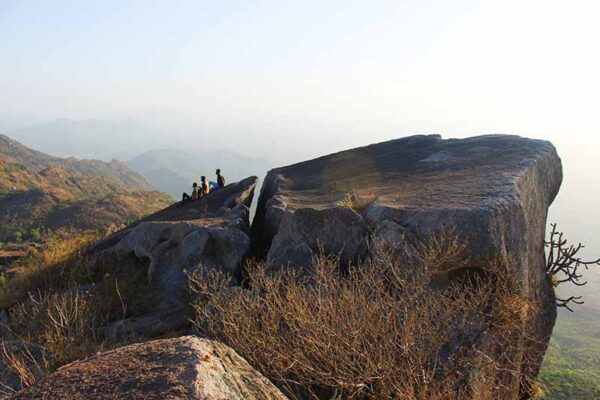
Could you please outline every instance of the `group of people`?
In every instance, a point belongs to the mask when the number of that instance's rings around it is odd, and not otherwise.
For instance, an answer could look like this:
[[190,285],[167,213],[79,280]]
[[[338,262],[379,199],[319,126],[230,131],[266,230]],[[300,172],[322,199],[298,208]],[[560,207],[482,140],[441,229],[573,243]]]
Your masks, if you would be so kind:
[[192,202],[210,194],[211,191],[217,190],[225,186],[225,178],[221,174],[221,170],[217,168],[216,173],[216,182],[211,181],[207,181],[205,176],[201,176],[201,181],[199,186],[197,182],[193,182],[193,188],[190,196],[184,192],[182,196],[181,204],[184,204],[188,202]]

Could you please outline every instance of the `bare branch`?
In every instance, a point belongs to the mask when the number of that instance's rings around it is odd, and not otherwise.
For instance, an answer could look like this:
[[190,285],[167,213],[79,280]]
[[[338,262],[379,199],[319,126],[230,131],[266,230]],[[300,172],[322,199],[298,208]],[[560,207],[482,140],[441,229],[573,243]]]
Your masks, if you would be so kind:
[[570,297],[566,299],[562,299],[556,298],[557,306],[558,307],[565,308],[571,312],[573,312],[573,309],[569,307],[570,302],[571,303],[575,304],[580,305],[584,304],[584,301],[581,300],[582,296],[570,296]]
[[[585,261],[576,255],[585,247],[581,243],[575,245],[569,245],[562,232],[558,231],[556,223],[551,224],[552,230],[549,236],[549,240],[544,242],[547,249],[546,272],[551,279],[554,286],[567,282],[574,284],[576,286],[583,286],[587,284],[587,281],[582,280],[583,274],[579,272],[582,266],[586,271],[592,265],[600,266],[600,258],[595,260]],[[572,296],[566,299],[556,299],[558,307],[563,307],[573,311],[568,304],[584,304],[580,300],[582,296]]]

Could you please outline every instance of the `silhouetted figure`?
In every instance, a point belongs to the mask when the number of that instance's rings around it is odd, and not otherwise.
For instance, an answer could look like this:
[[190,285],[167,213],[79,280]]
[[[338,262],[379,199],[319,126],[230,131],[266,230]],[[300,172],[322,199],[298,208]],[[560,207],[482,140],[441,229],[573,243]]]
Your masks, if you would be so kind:
[[221,170],[219,169],[216,170],[217,180],[217,187],[220,188],[224,187],[225,185],[225,179],[221,174]]
[[206,178],[205,176],[201,176],[201,185],[200,196],[205,196],[209,194],[210,192],[210,188],[209,184],[206,180]]
[[181,203],[182,205],[188,202],[192,202],[197,200],[200,196],[200,188],[199,188],[197,183],[195,181],[193,184],[193,188],[191,196],[184,192],[182,196],[182,200]]
[[225,181],[224,177],[220,174],[220,168],[216,170],[217,181],[209,181],[209,186],[211,190],[216,190],[221,188],[225,186]]

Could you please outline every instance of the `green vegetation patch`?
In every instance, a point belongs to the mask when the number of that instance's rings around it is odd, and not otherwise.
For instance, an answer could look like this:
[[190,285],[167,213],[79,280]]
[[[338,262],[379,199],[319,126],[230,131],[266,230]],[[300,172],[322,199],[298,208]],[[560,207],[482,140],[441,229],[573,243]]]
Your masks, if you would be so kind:
[[600,399],[600,316],[590,312],[586,313],[579,313],[577,309],[574,314],[560,313],[539,378],[544,388],[545,393],[544,400],[591,400]]
[[3,169],[5,173],[10,173],[27,170],[27,169],[23,164],[17,163],[6,163]]

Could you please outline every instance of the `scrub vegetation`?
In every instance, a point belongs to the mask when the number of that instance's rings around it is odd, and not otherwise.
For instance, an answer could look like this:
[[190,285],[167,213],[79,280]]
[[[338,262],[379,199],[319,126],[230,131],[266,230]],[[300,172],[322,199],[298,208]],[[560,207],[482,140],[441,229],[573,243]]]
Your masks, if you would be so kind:
[[[431,283],[449,272],[448,267],[464,265],[463,247],[455,240],[437,240],[421,246],[417,265],[408,263],[383,244],[379,244],[370,259],[345,271],[341,269],[337,258],[320,256],[315,259],[311,271],[303,275],[290,269],[274,272],[257,262],[247,266],[250,290],[230,287],[231,278],[217,271],[201,270],[190,275],[190,286],[200,296],[195,304],[196,316],[193,322],[198,334],[210,336],[232,347],[292,398],[375,399],[391,398],[406,399],[459,399],[473,396],[479,399],[518,398],[514,386],[503,384],[518,379],[519,374],[510,364],[512,336],[521,334],[530,309],[528,302],[512,290],[513,284],[503,262],[490,262],[489,273],[480,272],[453,274],[457,278],[440,287]],[[494,337],[492,347],[482,346],[482,336]]]

